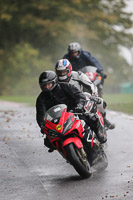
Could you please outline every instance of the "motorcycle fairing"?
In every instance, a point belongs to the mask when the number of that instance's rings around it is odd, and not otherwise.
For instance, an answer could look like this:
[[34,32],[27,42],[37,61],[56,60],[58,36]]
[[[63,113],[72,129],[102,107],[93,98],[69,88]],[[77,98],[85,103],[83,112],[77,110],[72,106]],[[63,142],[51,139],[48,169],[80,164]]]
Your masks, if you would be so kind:
[[99,110],[97,110],[97,113],[96,113],[102,126],[103,128],[104,126],[104,124],[103,117]]
[[[83,128],[82,125],[81,120],[76,120],[73,113],[71,113],[67,112],[67,107],[61,104],[60,109],[61,107],[60,111],[59,111],[59,107],[55,107],[55,106],[49,110],[46,114],[45,120],[46,124],[45,123],[45,128],[44,130],[48,137],[50,138],[51,142],[53,142],[59,139],[61,135],[68,135],[66,134],[73,132],[71,131],[76,130],[78,131],[74,133],[78,134],[81,138],[83,137],[82,132],[83,132]],[[58,124],[53,123],[53,120],[54,122],[57,116],[59,120]],[[58,112],[56,116],[53,110],[56,109]],[[55,134],[55,138],[54,136]]]
[[62,146],[64,147],[65,146],[71,143],[75,143],[73,144],[78,148],[82,148],[83,146],[83,145],[80,138],[76,137],[72,137],[70,138],[69,138],[64,141]]
[[86,72],[85,74],[87,75],[92,82],[94,82],[94,81],[96,78],[98,74],[94,72]]

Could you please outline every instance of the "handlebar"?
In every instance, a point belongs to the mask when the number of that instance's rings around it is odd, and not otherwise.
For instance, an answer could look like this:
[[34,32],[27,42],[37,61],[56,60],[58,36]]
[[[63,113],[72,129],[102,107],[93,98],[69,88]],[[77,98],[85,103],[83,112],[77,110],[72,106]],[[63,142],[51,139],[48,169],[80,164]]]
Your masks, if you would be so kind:
[[70,110],[69,112],[73,113],[75,115],[83,115],[83,113],[75,113],[74,110]]
[[101,73],[99,73],[102,78],[106,79],[107,78],[107,74]]

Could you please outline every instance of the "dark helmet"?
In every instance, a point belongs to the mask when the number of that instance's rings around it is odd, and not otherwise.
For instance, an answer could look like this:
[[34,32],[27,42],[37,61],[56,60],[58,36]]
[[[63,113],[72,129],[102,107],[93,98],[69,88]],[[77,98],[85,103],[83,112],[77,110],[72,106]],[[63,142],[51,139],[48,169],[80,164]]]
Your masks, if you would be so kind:
[[[54,89],[57,84],[57,77],[55,72],[53,71],[48,70],[48,71],[43,72],[40,74],[39,81],[40,89],[41,87],[42,91],[50,91]],[[47,89],[45,88],[46,84],[49,84],[47,83],[52,83],[52,87],[49,89]]]
[[62,59],[58,60],[55,66],[55,70],[58,78],[60,82],[61,81],[66,81],[71,77],[72,67],[70,62],[66,59]]
[[74,43],[70,43],[68,47],[68,53],[71,54],[77,52],[79,53],[77,57],[78,59],[80,52],[81,54],[81,51],[82,49],[80,44],[76,42],[72,42]]

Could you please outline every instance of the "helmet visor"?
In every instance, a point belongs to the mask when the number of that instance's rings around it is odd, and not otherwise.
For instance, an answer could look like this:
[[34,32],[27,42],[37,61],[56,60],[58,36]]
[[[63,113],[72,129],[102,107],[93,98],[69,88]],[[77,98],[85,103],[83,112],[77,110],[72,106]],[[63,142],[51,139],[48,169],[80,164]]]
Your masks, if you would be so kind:
[[79,55],[79,51],[71,51],[70,54],[72,57],[77,57]]
[[68,70],[66,69],[62,70],[56,70],[58,76],[64,76],[68,74]]
[[41,86],[42,91],[50,91],[52,88],[54,84],[54,82],[52,81],[44,83],[40,83],[40,88]]

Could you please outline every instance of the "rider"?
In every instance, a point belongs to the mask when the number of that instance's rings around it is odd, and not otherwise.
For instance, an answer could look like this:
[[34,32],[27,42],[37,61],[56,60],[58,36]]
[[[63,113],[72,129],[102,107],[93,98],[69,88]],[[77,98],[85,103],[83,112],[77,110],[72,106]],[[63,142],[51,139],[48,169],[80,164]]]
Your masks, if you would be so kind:
[[81,45],[77,42],[73,42],[69,44],[68,49],[68,53],[63,56],[64,59],[68,59],[70,62],[72,66],[73,70],[74,71],[78,71],[82,69],[83,67],[88,66],[93,66],[97,68],[97,72],[100,73],[103,79],[102,80],[102,85],[104,81],[104,78],[106,78],[106,75],[104,74],[104,70],[103,68],[97,59],[90,54],[92,53],[82,50]]
[[[66,83],[58,83],[58,80],[55,72],[51,71],[48,70],[40,74],[39,80],[39,84],[42,91],[37,98],[36,103],[36,116],[37,122],[40,128],[41,128],[41,132],[44,133],[45,122],[44,121],[45,112],[50,108],[53,106],[60,104],[65,104],[68,106],[68,110],[74,109],[76,113],[82,113],[84,105],[85,105],[86,99],[85,95],[76,87],[74,85]],[[95,122],[95,128],[93,129],[95,132],[99,141],[102,143],[106,142],[107,140],[106,136],[101,131],[101,126],[99,129],[99,122],[96,117],[94,122],[94,116],[93,119],[88,119],[88,115],[87,117],[83,115],[87,125],[88,124],[91,128],[90,122],[91,123],[92,121],[93,127]],[[47,136],[43,143],[48,147],[51,148]]]
[[102,98],[98,97],[97,87],[95,86],[85,74],[79,71],[78,72],[74,71],[72,71],[72,67],[70,62],[66,59],[59,59],[56,64],[55,69],[58,79],[59,82],[66,82],[74,85],[81,91],[86,93],[86,95],[90,94],[89,97],[93,98],[98,100],[98,102],[97,106],[102,115],[103,115],[104,121],[105,126],[109,129],[114,129],[115,127],[115,125],[110,122],[106,118],[106,110],[105,112],[106,103]]

